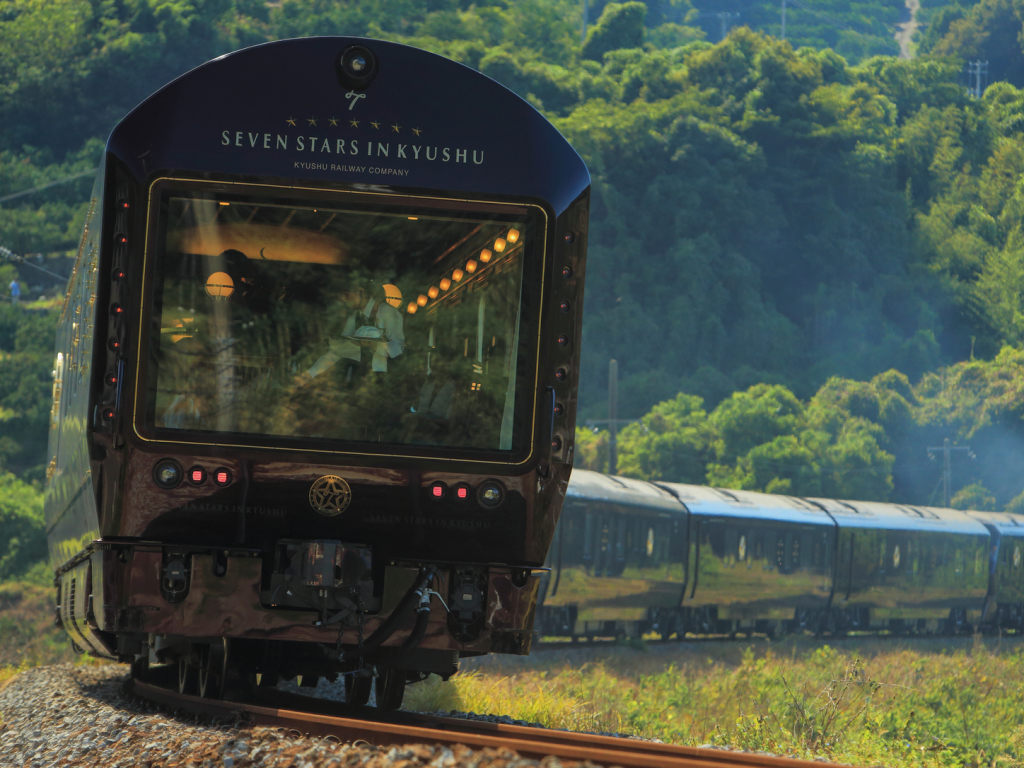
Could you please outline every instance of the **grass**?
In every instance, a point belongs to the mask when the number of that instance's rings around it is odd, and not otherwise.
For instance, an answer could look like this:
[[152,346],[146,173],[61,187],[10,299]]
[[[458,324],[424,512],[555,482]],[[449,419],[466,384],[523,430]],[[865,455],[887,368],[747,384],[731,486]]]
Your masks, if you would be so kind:
[[864,765],[901,766],[1024,766],[1024,642],[1016,639],[940,639],[905,641],[893,638],[847,639],[825,646],[803,637],[780,642],[706,642],[652,645],[648,652],[636,647],[569,648],[544,652],[528,659],[494,657],[469,664],[446,684],[435,678],[409,689],[405,707],[414,709],[487,711],[560,728],[617,732],[686,745],[708,744]]
[[65,633],[54,625],[54,587],[26,582],[0,582],[0,680],[12,670],[79,659],[72,649]]

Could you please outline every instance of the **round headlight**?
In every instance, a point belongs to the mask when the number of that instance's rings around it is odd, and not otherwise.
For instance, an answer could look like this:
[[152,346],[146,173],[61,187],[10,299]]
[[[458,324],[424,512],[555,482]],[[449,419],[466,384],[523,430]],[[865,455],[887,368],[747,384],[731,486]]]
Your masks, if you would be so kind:
[[477,490],[477,498],[479,503],[483,506],[489,508],[494,508],[498,507],[503,503],[505,495],[505,488],[501,483],[495,480],[488,480],[481,484]]
[[170,489],[175,487],[181,482],[183,475],[182,469],[178,463],[172,459],[163,459],[156,464],[153,471],[154,479],[158,486],[165,489]]

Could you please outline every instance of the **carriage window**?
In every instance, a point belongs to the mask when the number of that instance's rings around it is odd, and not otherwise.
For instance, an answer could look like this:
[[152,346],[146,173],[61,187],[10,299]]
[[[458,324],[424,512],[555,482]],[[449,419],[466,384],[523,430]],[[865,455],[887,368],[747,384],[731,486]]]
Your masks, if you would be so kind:
[[420,445],[491,451],[519,451],[530,439],[533,387],[525,384],[531,346],[523,287],[533,250],[541,248],[543,220],[538,210],[509,206],[476,211],[426,206],[411,200],[392,205],[270,198],[213,192],[195,185],[196,190],[163,189],[155,266],[155,301],[149,359],[147,425],[150,429],[206,433],[219,442],[225,433],[279,439]]

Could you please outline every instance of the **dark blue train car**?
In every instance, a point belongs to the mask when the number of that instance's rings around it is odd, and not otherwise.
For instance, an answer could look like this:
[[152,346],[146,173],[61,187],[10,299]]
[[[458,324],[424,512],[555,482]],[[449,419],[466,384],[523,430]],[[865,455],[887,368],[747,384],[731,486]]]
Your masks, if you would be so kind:
[[810,499],[671,483],[650,483],[577,470],[569,485],[566,504],[549,561],[553,577],[542,586],[539,629],[548,636],[581,637],[657,634],[664,638],[696,634],[773,633],[803,630],[834,634],[858,631],[958,633],[981,629],[1024,630],[1024,517],[1011,515],[870,502]]

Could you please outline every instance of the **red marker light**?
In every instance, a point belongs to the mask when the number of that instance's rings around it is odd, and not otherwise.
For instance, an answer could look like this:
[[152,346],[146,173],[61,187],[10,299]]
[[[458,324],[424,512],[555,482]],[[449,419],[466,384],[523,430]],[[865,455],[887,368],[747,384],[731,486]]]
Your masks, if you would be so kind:
[[201,482],[203,478],[203,474],[202,470],[192,470],[192,478],[193,482]]
[[466,499],[468,496],[468,489],[465,487],[459,487],[457,490],[457,494],[458,498],[462,499]]
[[229,476],[226,471],[222,471],[217,473],[217,482],[221,484],[227,484]]
[[443,496],[444,491],[443,487],[439,485],[432,486],[432,493],[434,497],[439,498]]

